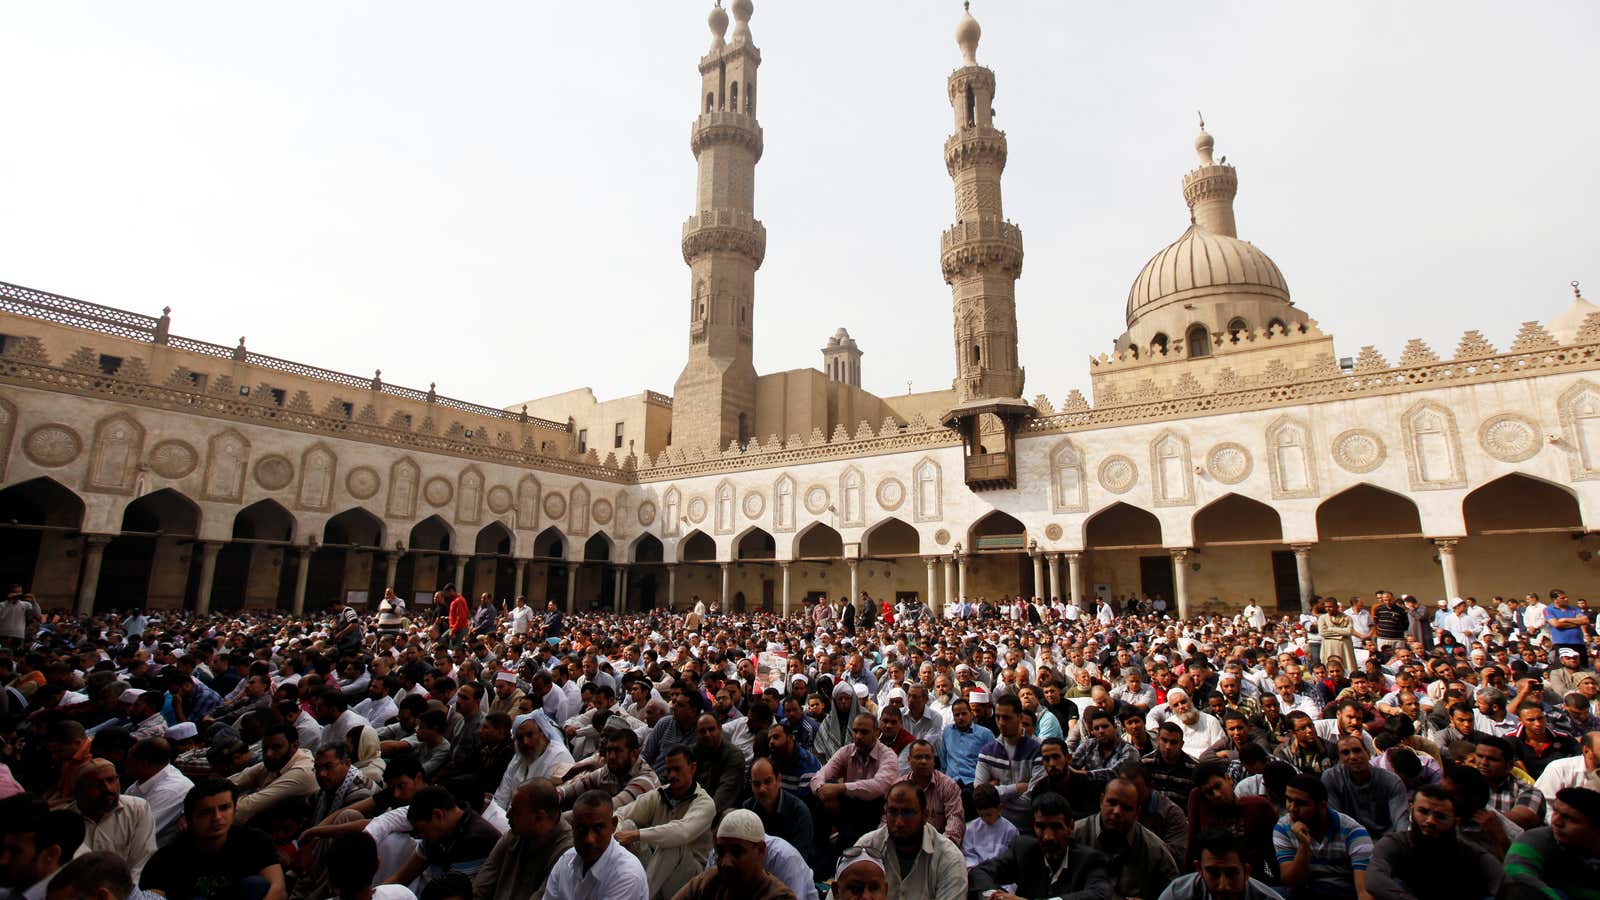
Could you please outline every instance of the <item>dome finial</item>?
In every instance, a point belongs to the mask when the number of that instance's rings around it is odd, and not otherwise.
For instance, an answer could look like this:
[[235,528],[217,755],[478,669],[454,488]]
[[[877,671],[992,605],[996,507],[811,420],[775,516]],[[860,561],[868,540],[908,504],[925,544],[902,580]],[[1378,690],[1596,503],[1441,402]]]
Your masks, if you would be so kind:
[[1203,166],[1213,165],[1213,159],[1212,154],[1214,143],[1212,136],[1206,131],[1203,113],[1196,111],[1199,119],[1200,133],[1195,140],[1195,148]]
[[736,44],[752,42],[752,36],[749,27],[749,21],[753,14],[753,0],[733,0],[731,10],[735,24],[732,36],[732,42]]
[[1580,282],[1574,279],[1570,284],[1574,292],[1575,299],[1582,299],[1580,287]]
[[729,23],[729,16],[722,6],[722,0],[715,0],[715,6],[708,16],[708,25],[713,35],[712,52],[720,51],[725,45],[725,36]]
[[956,40],[963,53],[964,61],[967,66],[974,66],[978,65],[975,55],[981,35],[981,28],[976,20],[970,15],[970,0],[964,0],[963,6],[964,12],[958,24],[956,31]]

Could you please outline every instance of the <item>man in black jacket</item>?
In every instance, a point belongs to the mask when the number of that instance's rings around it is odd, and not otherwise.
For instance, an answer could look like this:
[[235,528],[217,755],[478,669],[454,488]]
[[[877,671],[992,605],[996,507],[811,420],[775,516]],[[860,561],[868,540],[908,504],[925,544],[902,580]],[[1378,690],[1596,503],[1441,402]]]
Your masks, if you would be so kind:
[[[1111,900],[1113,894],[1105,855],[1073,840],[1073,819],[1067,801],[1056,793],[1041,793],[1032,802],[1033,837],[1019,836],[1002,855],[988,860],[971,870],[969,878],[969,899],[974,900],[1041,900],[1046,897],[1067,900]],[[1015,883],[1016,893],[1008,893],[999,887]]]

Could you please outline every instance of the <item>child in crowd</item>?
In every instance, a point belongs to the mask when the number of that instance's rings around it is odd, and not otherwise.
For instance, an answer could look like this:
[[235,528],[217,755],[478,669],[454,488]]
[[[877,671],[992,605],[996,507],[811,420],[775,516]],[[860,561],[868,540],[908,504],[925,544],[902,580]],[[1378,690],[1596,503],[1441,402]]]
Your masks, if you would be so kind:
[[1004,852],[1018,834],[1017,827],[1001,816],[1001,802],[996,787],[991,784],[980,784],[975,787],[972,794],[972,803],[979,817],[968,823],[962,843],[965,860],[969,869]]

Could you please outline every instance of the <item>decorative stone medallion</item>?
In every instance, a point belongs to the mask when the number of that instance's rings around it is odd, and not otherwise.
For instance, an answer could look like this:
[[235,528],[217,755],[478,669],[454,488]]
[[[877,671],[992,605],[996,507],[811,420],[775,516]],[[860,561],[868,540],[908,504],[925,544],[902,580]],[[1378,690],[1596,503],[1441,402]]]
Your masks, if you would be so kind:
[[347,474],[346,483],[346,489],[353,498],[360,500],[369,499],[377,493],[380,486],[380,476],[376,470],[367,466],[359,466],[354,468]]
[[752,520],[758,519],[764,512],[766,503],[764,493],[753,490],[745,494],[742,501],[742,509],[746,518]]
[[196,468],[199,459],[197,451],[186,442],[175,439],[160,441],[152,448],[149,458],[149,467],[159,476],[169,479],[179,479],[188,475]]
[[1060,524],[1056,523],[1052,523],[1047,525],[1044,532],[1047,539],[1052,541],[1056,541],[1060,540],[1063,534],[1063,530]]
[[906,497],[906,489],[904,483],[894,476],[889,476],[882,479],[879,483],[876,490],[876,498],[880,507],[888,512],[899,508],[903,503]]
[[950,534],[948,530],[940,528],[936,531],[933,538],[935,543],[939,546],[944,546],[948,544],[950,540]]
[[1479,430],[1479,441],[1485,452],[1495,459],[1505,462],[1519,462],[1535,456],[1540,447],[1539,435],[1534,423],[1522,416],[1511,412],[1493,416],[1483,422]]
[[423,497],[427,503],[435,507],[442,507],[449,503],[453,496],[455,490],[449,480],[441,476],[433,476],[424,484]]
[[543,503],[543,510],[546,516],[552,519],[561,519],[567,511],[567,502],[563,494],[555,492],[550,492],[545,495]]
[[825,486],[818,484],[809,486],[804,495],[804,504],[807,511],[813,515],[818,515],[826,510],[830,499],[829,492]]
[[261,458],[254,467],[255,479],[261,487],[270,491],[280,490],[288,486],[293,479],[294,471],[292,462],[286,457],[276,454],[270,454]]
[[646,500],[640,503],[637,513],[639,523],[643,526],[649,526],[654,522],[657,512],[656,504],[652,501]]
[[1386,455],[1385,445],[1379,435],[1366,429],[1354,428],[1341,433],[1332,441],[1332,454],[1335,462],[1347,471],[1357,474],[1371,472],[1382,464]]
[[697,524],[703,522],[706,517],[708,510],[708,505],[706,499],[702,496],[696,496],[689,501],[687,508],[687,516],[692,523]]
[[1208,452],[1206,463],[1207,470],[1214,479],[1225,484],[1237,484],[1249,476],[1254,465],[1248,449],[1244,445],[1234,442],[1224,442],[1216,445]]
[[1131,489],[1137,481],[1138,474],[1136,464],[1126,455],[1113,455],[1104,460],[1098,469],[1098,476],[1101,486],[1111,493],[1122,494]]
[[36,427],[26,434],[23,444],[23,450],[28,459],[41,467],[58,467],[68,464],[79,456],[83,448],[82,439],[75,430],[63,424],[48,424]]
[[591,505],[591,517],[594,522],[600,525],[610,524],[614,514],[613,506],[610,500],[602,498],[594,501]]
[[495,515],[500,515],[510,511],[514,504],[514,498],[511,490],[503,485],[496,485],[487,492],[486,501],[489,508]]

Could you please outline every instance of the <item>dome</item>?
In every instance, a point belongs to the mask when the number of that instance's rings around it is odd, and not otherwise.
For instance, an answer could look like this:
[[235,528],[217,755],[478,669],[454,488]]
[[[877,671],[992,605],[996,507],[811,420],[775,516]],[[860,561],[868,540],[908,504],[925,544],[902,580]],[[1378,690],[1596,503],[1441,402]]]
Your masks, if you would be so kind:
[[1131,287],[1127,302],[1127,318],[1130,326],[1137,317],[1170,303],[1220,295],[1252,294],[1289,303],[1287,285],[1278,267],[1261,251],[1248,242],[1214,233],[1192,224],[1180,238],[1156,254],[1145,266]]

